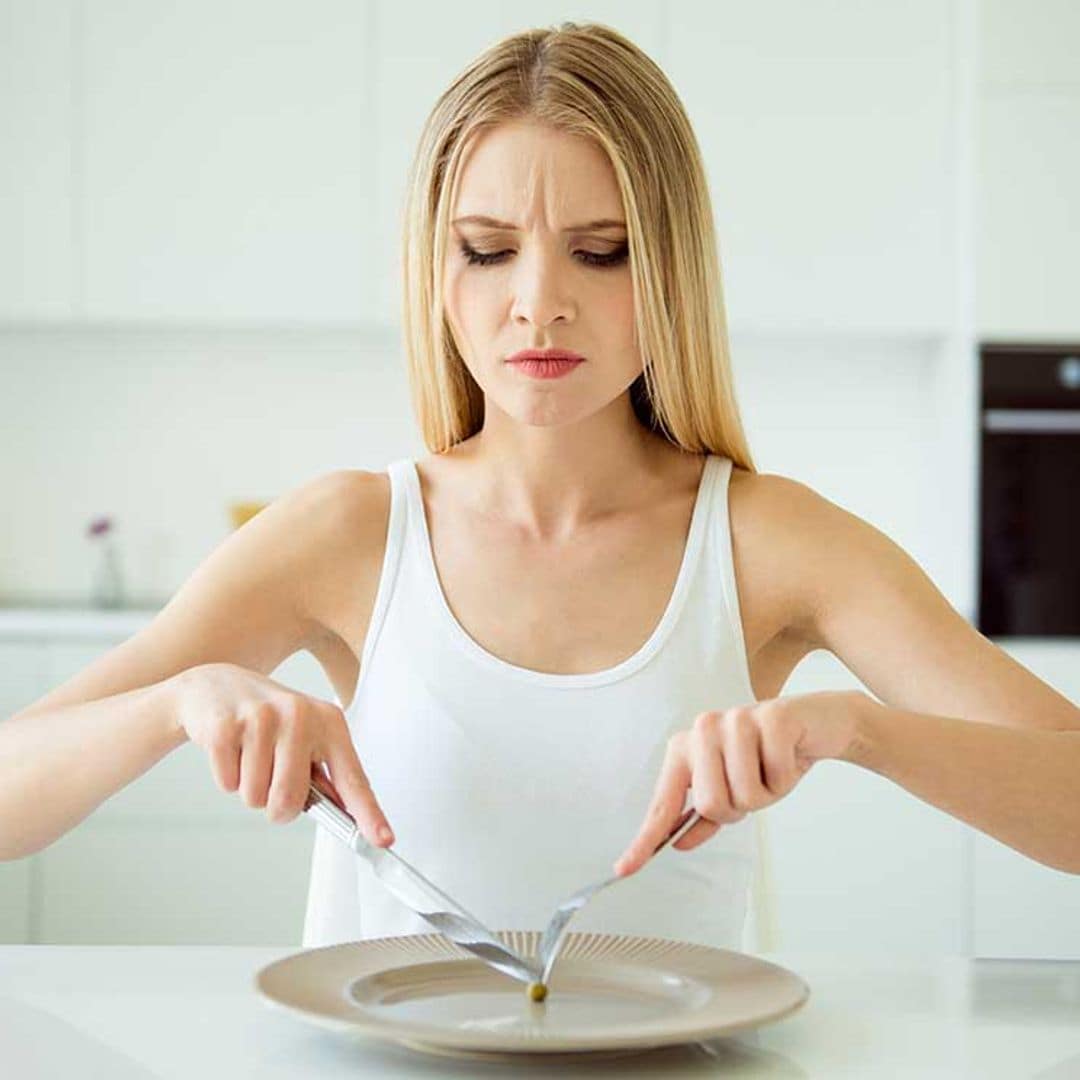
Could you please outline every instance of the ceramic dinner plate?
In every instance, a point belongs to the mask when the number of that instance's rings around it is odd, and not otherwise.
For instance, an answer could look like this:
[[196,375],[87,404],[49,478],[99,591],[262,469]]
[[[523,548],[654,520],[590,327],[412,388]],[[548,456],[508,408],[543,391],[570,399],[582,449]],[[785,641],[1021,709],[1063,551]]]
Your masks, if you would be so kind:
[[[533,1003],[524,984],[490,969],[438,934],[386,937],[303,951],[274,962],[256,973],[255,986],[265,1000],[317,1024],[391,1040],[426,1052],[496,1059],[528,1054],[608,1056],[712,1038],[776,1021],[796,1011],[810,996],[806,982],[784,968],[742,953],[659,938],[571,932],[553,972],[546,1001]],[[498,938],[528,958],[536,955],[540,932],[501,931]]]

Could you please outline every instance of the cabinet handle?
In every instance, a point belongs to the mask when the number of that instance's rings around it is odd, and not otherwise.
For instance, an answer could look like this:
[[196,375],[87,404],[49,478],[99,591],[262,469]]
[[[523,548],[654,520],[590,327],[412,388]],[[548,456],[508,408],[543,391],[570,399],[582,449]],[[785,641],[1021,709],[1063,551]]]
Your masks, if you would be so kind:
[[1059,432],[1064,433],[1080,433],[1080,410],[1034,410],[1012,409],[991,409],[983,413],[983,428],[988,431],[1000,432],[1035,433]]

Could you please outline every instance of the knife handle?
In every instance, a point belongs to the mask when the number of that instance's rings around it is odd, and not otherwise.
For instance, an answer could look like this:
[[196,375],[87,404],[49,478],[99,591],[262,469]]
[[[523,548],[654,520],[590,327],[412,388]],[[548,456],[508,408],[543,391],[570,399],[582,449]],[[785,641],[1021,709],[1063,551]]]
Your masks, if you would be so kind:
[[353,850],[357,849],[358,843],[365,843],[353,818],[328,795],[311,782],[304,810],[333,835]]

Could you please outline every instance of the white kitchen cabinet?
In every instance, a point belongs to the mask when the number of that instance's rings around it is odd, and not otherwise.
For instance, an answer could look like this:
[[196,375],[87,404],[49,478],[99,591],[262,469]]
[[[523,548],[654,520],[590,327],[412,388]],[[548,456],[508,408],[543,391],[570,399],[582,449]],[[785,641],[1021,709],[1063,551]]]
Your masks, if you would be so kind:
[[583,6],[545,0],[518,7],[482,0],[423,11],[387,1],[318,0],[304,6],[243,0],[81,5],[21,5],[4,0],[32,61],[17,63],[18,87],[36,103],[32,111],[16,96],[0,112],[16,130],[12,193],[9,227],[24,237],[15,258],[0,253],[0,278],[18,285],[0,292],[17,315],[165,324],[293,323],[399,325],[401,217],[407,168],[425,116],[453,76],[486,45],[515,30],[572,19],[604,21],[630,36],[664,66],[687,105],[706,159],[714,201],[732,330],[860,332],[940,335],[953,328],[956,281],[955,25],[957,5],[924,0],[895,9],[848,0],[823,7],[786,0],[758,4],[596,0]]
[[[599,21],[618,29],[655,57],[661,47],[665,10],[658,0],[599,0],[575,5],[556,0],[534,0],[526,5],[507,5],[497,0],[470,0],[452,5],[431,5],[419,19],[415,8],[390,0],[375,0],[375,129],[377,133],[376,202],[379,208],[377,249],[380,268],[377,307],[380,317],[397,323],[401,306],[401,235],[407,174],[426,116],[456,75],[486,47],[512,32],[566,21]],[[674,10],[667,17],[679,17]]]
[[1077,238],[1080,234],[1080,77],[1076,81],[1046,90],[985,90],[981,102],[978,167],[977,312],[979,335],[985,339],[1080,341],[1080,271],[1077,267]]
[[347,0],[317,0],[303,4],[246,0],[192,0],[186,3],[84,4],[81,168],[86,270],[86,316],[96,320],[220,323],[355,323],[370,318],[369,296],[383,271],[371,260],[373,145],[370,125],[371,5]]
[[33,870],[30,860],[0,861],[0,943],[24,943],[30,940],[31,912],[34,883]]
[[[766,811],[775,886],[779,940],[796,948],[903,949],[908,952],[959,953],[988,958],[1080,958],[1080,878],[1048,867],[936,809],[878,775],[836,761],[818,763],[790,795]],[[1080,647],[1073,641],[1014,640],[1000,643],[1004,650],[1072,701],[1080,701]],[[798,667],[784,690],[784,695],[860,685],[832,656],[823,652],[812,654]]]
[[[314,824],[303,816],[284,826],[271,825],[263,812],[249,809],[237,795],[218,790],[202,748],[186,743],[93,811],[85,820],[37,855],[0,865],[0,942],[139,943],[149,942],[300,943]],[[0,689],[9,715],[60,684],[149,620],[151,614],[71,613],[9,615],[7,628],[0,619]],[[333,690],[316,660],[308,653],[297,653],[271,674],[276,681],[325,700],[335,700]]]
[[[845,763],[823,762],[814,767],[792,794],[763,813],[776,949],[965,954],[993,957],[1080,957],[1076,911],[1080,910],[1080,878],[1042,866],[930,806],[881,776]],[[86,820],[39,855],[0,867],[0,939],[15,941],[175,941],[292,942],[299,941],[314,824],[303,818],[281,827],[216,788],[202,750],[188,743],[94,811]],[[38,627],[35,639],[18,640],[0,624],[0,670],[21,672],[22,687],[5,691],[21,705],[37,698],[150,616],[122,624],[110,615],[95,616],[114,629],[95,642],[86,637],[95,617],[71,615],[81,641],[63,632],[63,617],[50,618],[51,636]],[[1074,642],[1007,642],[1006,651],[1073,700],[1080,700],[1080,667]],[[783,690],[787,695],[861,686],[829,653],[817,652],[803,660]],[[314,657],[299,652],[271,676],[305,693],[334,701],[333,691]],[[30,686],[32,671],[43,681]]]
[[[966,849],[971,829],[875,773],[847,763],[828,761],[817,763],[787,797],[765,810],[778,939],[775,948],[865,953],[962,954],[967,943]],[[784,696],[834,689],[843,690],[863,687],[830,653],[814,652],[798,666],[783,691]]]
[[[987,835],[975,833],[972,873],[974,916],[972,948],[974,956],[990,958],[1080,959],[1080,875],[1065,873],[1040,863]],[[1004,639],[998,643],[1002,649],[1075,704],[1080,702],[1080,645],[1070,640]]]
[[982,958],[1005,959],[1080,959],[1080,875],[1069,874],[1041,864],[992,838],[979,833],[975,838],[973,868],[974,914],[973,955]]
[[[224,793],[216,786],[204,751],[190,742],[175,751],[100,806],[77,828],[41,853],[41,902],[36,924],[39,940],[54,942],[300,943],[314,825],[305,815],[284,826],[271,825],[263,811],[247,807],[237,793]],[[274,680],[327,701],[335,698],[316,660],[307,653],[297,653],[272,673]]]
[[305,815],[283,826],[252,818],[251,823],[239,825],[146,821],[83,824],[41,852],[42,886],[40,909],[37,913],[37,941],[55,943],[300,944],[314,826]]
[[68,319],[79,293],[77,242],[78,223],[76,193],[73,187],[72,85],[75,74],[73,47],[74,0],[0,0],[0,70],[3,88],[0,97],[0,315],[2,321]]
[[977,175],[977,319],[980,336],[986,339],[1080,340],[1080,276],[1076,268],[1076,238],[1080,233],[1080,84],[1075,58],[1080,39],[1080,6],[1065,0],[1046,0],[1034,5],[1013,0],[981,0],[978,23],[980,60]]
[[734,330],[864,331],[931,335],[948,332],[954,321],[955,278],[953,185],[956,177],[953,86],[955,4],[926,0],[900,5],[868,4],[850,0],[823,5],[781,0],[752,4],[722,0],[671,6],[667,69],[686,105],[703,149],[714,203],[730,324]]
[[1080,37],[1080,6],[1073,0],[1038,0],[1037,4],[1018,0],[979,0],[979,51],[983,85],[993,87],[1025,85],[1061,85],[1079,82],[1076,63],[1076,52]]

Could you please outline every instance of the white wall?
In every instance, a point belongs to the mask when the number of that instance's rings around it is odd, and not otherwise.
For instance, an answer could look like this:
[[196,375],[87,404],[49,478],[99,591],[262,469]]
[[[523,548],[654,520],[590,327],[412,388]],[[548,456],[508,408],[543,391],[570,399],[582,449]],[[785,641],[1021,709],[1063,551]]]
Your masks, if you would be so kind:
[[76,602],[89,594],[93,549],[84,534],[87,521],[98,514],[114,514],[132,599],[153,603],[170,594],[231,528],[227,508],[233,500],[267,500],[321,472],[337,468],[382,468],[388,459],[417,450],[402,365],[361,335],[326,332],[160,330],[141,332],[66,332],[0,335],[6,411],[0,469],[5,528],[0,535],[0,594]]
[[[413,419],[403,364],[397,344],[342,332],[147,332],[109,332],[0,335],[7,412],[0,465],[6,527],[0,535],[0,594],[73,601],[87,595],[94,551],[83,533],[90,517],[114,514],[132,598],[153,602],[169,595],[228,531],[227,503],[240,498],[269,499],[319,473],[334,468],[382,469],[394,457],[424,453]],[[795,476],[890,533],[920,561],[932,562],[936,547],[949,542],[950,520],[928,516],[927,415],[932,406],[932,352],[917,340],[764,340],[752,338],[733,340],[737,385],[753,451],[762,470]]]

